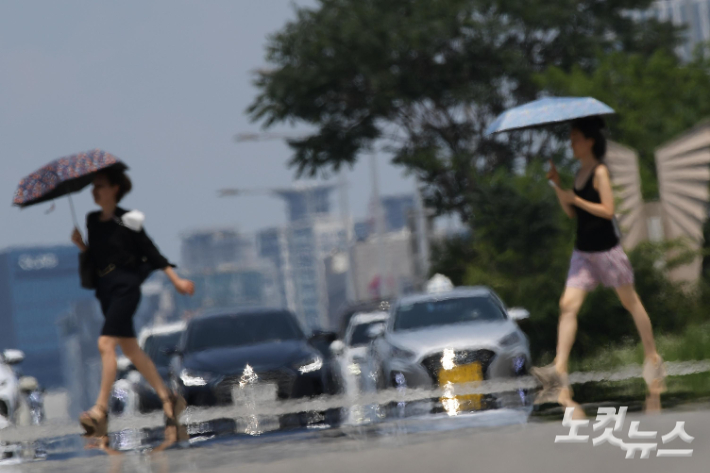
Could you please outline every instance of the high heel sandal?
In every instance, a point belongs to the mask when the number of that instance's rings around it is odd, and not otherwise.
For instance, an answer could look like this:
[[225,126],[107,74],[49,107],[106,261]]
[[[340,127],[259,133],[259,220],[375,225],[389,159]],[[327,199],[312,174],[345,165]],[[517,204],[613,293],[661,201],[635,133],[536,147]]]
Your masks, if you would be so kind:
[[656,355],[655,360],[649,359],[645,360],[642,371],[642,375],[649,389],[649,392],[653,394],[660,394],[667,391],[665,380],[667,376],[666,370],[664,365],[664,361],[660,355]]
[[[108,432],[108,413],[107,409],[97,405],[96,405],[89,410],[82,413],[79,417],[79,422],[85,431],[84,437],[98,437],[100,438],[106,436]],[[103,414],[98,419],[91,414],[99,411]]]
[[532,367],[531,373],[542,385],[542,389],[537,395],[533,404],[558,403],[560,396],[563,390],[568,390],[566,394],[572,397],[573,393],[566,373],[561,374],[557,371],[554,363],[543,367]]
[[165,415],[165,424],[167,428],[172,426],[179,427],[178,420],[179,416],[186,410],[187,404],[185,400],[181,395],[177,393],[171,392],[167,400],[163,402],[164,405],[169,403],[172,408],[172,416]]

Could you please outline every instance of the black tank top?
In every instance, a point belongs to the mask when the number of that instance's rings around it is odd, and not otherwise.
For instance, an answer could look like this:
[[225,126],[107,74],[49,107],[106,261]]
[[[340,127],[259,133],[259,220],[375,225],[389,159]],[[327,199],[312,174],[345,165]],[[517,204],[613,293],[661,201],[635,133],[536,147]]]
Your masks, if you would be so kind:
[[[619,236],[614,221],[596,216],[580,208],[575,206],[577,218],[577,226],[576,249],[580,251],[589,252],[598,252],[610,250],[619,244]],[[593,183],[596,170],[596,166],[592,171],[584,186],[580,191],[574,186],[574,193],[581,198],[592,203],[601,203],[601,199],[598,192],[594,187]]]

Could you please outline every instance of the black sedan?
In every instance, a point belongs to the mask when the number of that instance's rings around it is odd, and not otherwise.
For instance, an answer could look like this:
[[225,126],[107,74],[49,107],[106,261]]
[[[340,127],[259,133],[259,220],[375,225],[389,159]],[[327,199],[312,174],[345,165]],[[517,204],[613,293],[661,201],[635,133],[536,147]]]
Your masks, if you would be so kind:
[[203,314],[189,321],[176,353],[171,362],[171,385],[181,392],[190,405],[219,405],[233,403],[233,395],[238,395],[240,383],[256,383],[263,387],[271,388],[274,399],[289,399],[336,393],[340,385],[327,346],[335,335],[322,332],[307,339],[293,314],[285,310],[276,309],[252,309],[248,310],[222,310]]

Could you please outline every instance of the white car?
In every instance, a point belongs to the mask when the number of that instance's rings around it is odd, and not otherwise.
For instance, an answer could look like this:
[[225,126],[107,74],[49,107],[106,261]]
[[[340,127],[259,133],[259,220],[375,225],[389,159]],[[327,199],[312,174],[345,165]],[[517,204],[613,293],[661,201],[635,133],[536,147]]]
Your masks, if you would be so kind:
[[24,361],[24,354],[21,350],[6,349],[0,355],[0,429],[15,424],[21,399],[20,383],[12,366]]
[[357,394],[361,389],[360,383],[362,373],[367,363],[367,356],[371,339],[370,334],[373,327],[379,325],[385,325],[389,313],[382,311],[371,312],[355,314],[350,320],[343,341],[337,340],[331,344],[331,350],[337,358],[344,383],[344,389],[346,394]]

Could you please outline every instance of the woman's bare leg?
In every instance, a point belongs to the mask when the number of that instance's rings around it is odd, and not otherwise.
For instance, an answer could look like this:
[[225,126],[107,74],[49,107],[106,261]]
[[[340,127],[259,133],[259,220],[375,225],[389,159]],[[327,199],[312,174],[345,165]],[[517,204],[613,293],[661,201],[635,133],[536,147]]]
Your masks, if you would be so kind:
[[624,308],[630,312],[632,316],[637,329],[643,344],[645,358],[656,361],[658,355],[656,349],[651,322],[649,317],[633,285],[626,285],[615,289]]
[[566,287],[564,292],[560,300],[560,315],[558,327],[558,339],[555,362],[555,367],[558,373],[567,373],[569,356],[575,339],[577,327],[577,316],[588,291],[579,288],[571,287]]
[[138,345],[136,338],[120,338],[118,342],[124,354],[132,363],[154,389],[164,404],[164,409],[168,416],[172,416],[172,407],[169,401],[169,392],[152,361]]
[[[560,316],[558,328],[558,341],[555,362],[555,368],[558,373],[563,374],[567,374],[568,370],[568,362],[570,353],[575,340],[577,328],[577,315],[586,297],[587,291],[579,288],[571,287],[566,287],[564,292],[560,300]],[[571,391],[569,387],[563,387],[560,391],[557,401],[565,408],[571,407],[574,408],[573,419],[584,419],[585,415],[583,410],[579,404],[573,401]]]
[[[98,340],[98,348],[100,353],[102,364],[102,369],[100,390],[96,401],[95,406],[102,408],[106,412],[108,409],[108,404],[111,390],[116,378],[117,367],[116,358],[116,347],[118,343],[116,337],[100,336]],[[92,414],[96,415],[97,413]]]

